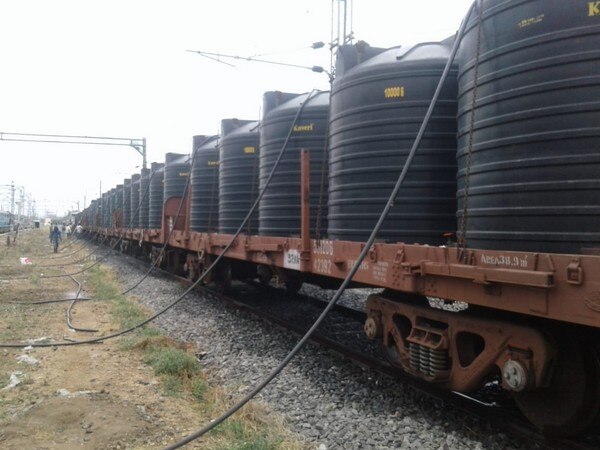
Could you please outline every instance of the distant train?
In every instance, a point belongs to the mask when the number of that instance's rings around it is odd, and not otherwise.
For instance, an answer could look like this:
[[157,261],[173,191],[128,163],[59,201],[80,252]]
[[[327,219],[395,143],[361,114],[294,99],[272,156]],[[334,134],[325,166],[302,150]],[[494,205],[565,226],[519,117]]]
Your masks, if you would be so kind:
[[0,233],[4,233],[8,232],[12,230],[12,221],[11,214],[7,212],[4,212],[0,211]]
[[[405,182],[378,237],[353,279],[354,285],[385,288],[366,299],[365,335],[382,343],[391,363],[414,376],[453,391],[470,392],[495,379],[511,394],[525,415],[547,434],[572,435],[594,427],[600,417],[600,78],[597,72],[600,57],[600,11],[589,1],[485,0],[481,14],[473,14]],[[168,247],[161,264],[194,280],[224,249],[267,180],[285,142],[285,150],[259,207],[210,279],[225,287],[233,278],[267,281],[274,277],[291,290],[306,282],[335,288],[355,264],[404,164],[455,42],[451,39],[383,50],[360,43],[339,48],[332,91],[303,94],[267,92],[264,96],[261,122],[223,119],[220,136],[194,136],[192,155],[167,154],[164,164],[155,164],[93,201],[80,217],[87,230],[112,239],[123,238],[122,250],[157,257],[163,243]],[[469,309],[456,313],[432,307],[426,299],[468,302]]]

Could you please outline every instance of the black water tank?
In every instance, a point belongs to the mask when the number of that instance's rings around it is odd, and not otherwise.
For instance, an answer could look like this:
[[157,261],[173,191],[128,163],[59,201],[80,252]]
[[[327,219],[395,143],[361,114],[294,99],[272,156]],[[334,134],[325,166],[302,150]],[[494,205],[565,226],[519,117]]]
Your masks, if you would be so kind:
[[184,197],[186,185],[190,170],[190,160],[189,155],[173,153],[168,153],[165,155],[164,178],[164,201],[166,202],[169,198],[176,197]]
[[[467,246],[476,248],[560,253],[580,253],[586,248],[600,248],[600,78],[598,71],[600,62],[600,9],[595,2],[486,0],[484,6],[479,71],[475,109],[468,194],[466,232]],[[473,81],[477,51],[478,20],[476,13],[471,20],[460,49],[458,158],[459,166],[458,197],[464,200],[473,93]],[[460,202],[457,214],[460,227],[463,206]]]
[[193,137],[193,143],[194,159],[190,181],[192,194],[190,206],[190,231],[205,232],[213,232],[217,230],[218,225],[219,203],[219,149],[218,151],[219,135],[209,136],[198,135]]
[[149,195],[149,214],[148,229],[155,229],[162,228],[163,201],[164,195],[164,190],[163,186],[164,180],[164,163],[152,163],[151,168],[153,174],[150,180]]
[[105,228],[109,226],[109,219],[108,221],[110,207],[109,202],[109,197],[107,192],[106,192],[102,194],[101,202],[101,206],[100,210],[101,214],[101,223],[100,225]]
[[[299,236],[301,231],[301,169],[300,150],[304,148],[310,150],[310,193],[311,233],[315,232],[322,186],[323,192],[321,206],[320,234],[323,235],[327,228],[327,207],[326,202],[327,194],[327,164],[323,164],[325,151],[328,115],[329,109],[329,92],[317,92],[307,101],[308,94],[288,94],[276,92],[266,92],[263,101],[263,118],[260,128],[259,177],[261,190],[265,184],[271,170],[289,132],[293,124],[293,131],[285,152],[270,184],[259,205],[259,234],[273,236]],[[301,105],[305,100],[306,104],[294,126],[294,119]],[[324,175],[323,188],[321,181]]]
[[123,191],[124,185],[122,184],[118,184],[114,189],[114,196],[115,202],[113,206],[113,212],[117,211],[122,209]]
[[[328,237],[336,239],[363,241],[368,238],[382,211],[405,163],[448,59],[452,41],[422,43],[412,46],[391,48],[372,57],[338,75],[332,87],[329,149],[329,218]],[[439,245],[445,243],[444,233],[455,230],[456,154],[457,66],[454,66],[448,77],[415,157],[396,201],[377,237],[385,241]]]
[[141,169],[140,187],[139,192],[140,199],[139,206],[140,204],[139,212],[138,227],[144,229],[148,228],[149,212],[149,206],[150,194],[149,189],[150,169]]
[[[226,119],[221,121],[221,139],[219,146],[219,233],[235,233],[258,196],[259,189],[258,182],[259,133],[257,121]],[[248,234],[256,234],[258,227],[258,212],[257,210],[243,231]]]
[[112,211],[113,209],[112,222],[113,226],[116,227],[119,225],[118,221],[120,216],[122,218],[122,210],[123,192],[124,186],[121,184],[116,186],[113,196],[113,206]]
[[122,218],[122,228],[128,228],[130,224],[131,220],[131,187],[132,179],[125,179],[124,182],[122,194],[122,211],[123,209]]
[[114,208],[114,200],[113,202],[114,194],[114,188],[110,190],[109,190],[107,194],[107,207],[108,205],[107,214],[107,220],[108,224],[107,225],[108,227],[112,227],[112,216],[114,211],[113,206]]
[[106,227],[110,226],[110,219],[109,221],[111,204],[110,199],[110,191],[109,191],[105,193],[103,212],[103,226]]
[[[140,190],[140,174],[133,174],[131,178],[130,204],[130,220],[131,218],[130,227],[133,228],[137,228],[139,223],[139,212]],[[126,227],[130,224],[125,224]]]
[[106,200],[106,205],[105,224],[106,227],[112,227],[112,205],[113,201],[112,200],[113,194],[112,190],[107,191]]

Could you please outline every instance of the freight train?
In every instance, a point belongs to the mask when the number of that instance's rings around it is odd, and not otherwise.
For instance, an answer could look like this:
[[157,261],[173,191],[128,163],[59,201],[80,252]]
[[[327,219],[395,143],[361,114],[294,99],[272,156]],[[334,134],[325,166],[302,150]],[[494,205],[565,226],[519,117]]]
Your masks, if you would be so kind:
[[[411,375],[450,390],[469,393],[494,380],[510,393],[526,417],[547,434],[574,435],[597,426],[600,412],[600,164],[600,9],[598,2],[545,0],[485,0],[469,19],[465,33],[420,146],[395,205],[353,279],[353,285],[384,288],[366,299],[366,337],[381,342],[392,364]],[[382,49],[361,42],[338,48],[336,77],[329,92],[296,93],[265,92],[260,121],[225,119],[219,136],[194,136],[192,154],[172,154],[94,200],[81,217],[87,230],[122,241],[125,248],[157,257],[163,243],[168,250],[162,264],[195,280],[225,247],[267,180],[283,146],[285,150],[258,208],[210,278],[223,288],[233,279],[277,280],[293,291],[306,282],[334,289],[353,266],[377,220],[403,166],[448,59],[454,37],[444,41]],[[431,298],[468,303],[459,313],[431,307]]]

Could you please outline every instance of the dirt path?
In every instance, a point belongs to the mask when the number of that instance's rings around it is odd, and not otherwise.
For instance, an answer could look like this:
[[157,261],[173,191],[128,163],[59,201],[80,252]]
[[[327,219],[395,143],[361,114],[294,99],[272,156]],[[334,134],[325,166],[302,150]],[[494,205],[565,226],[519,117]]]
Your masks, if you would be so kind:
[[[0,447],[8,449],[41,448],[145,449],[162,447],[193,431],[226,406],[227,396],[217,387],[209,387],[201,401],[184,389],[175,389],[166,382],[173,379],[156,374],[156,369],[147,364],[148,355],[123,339],[114,339],[102,344],[34,349],[0,349]],[[77,242],[56,256],[51,253],[45,230],[36,230],[23,234],[16,246],[0,250],[0,342],[27,342],[38,339],[53,342],[65,342],[64,338],[79,340],[112,333],[120,327],[114,299],[78,302],[71,317],[76,326],[96,328],[98,333],[82,333],[69,330],[65,321],[68,303],[33,306],[26,303],[37,300],[66,298],[74,295],[76,285],[68,278],[41,279],[40,274],[50,275],[76,271],[81,265],[68,265],[89,254],[91,250],[75,251],[83,247]],[[259,404],[244,415],[251,423],[242,422],[242,430],[260,430],[240,433],[225,427],[205,440],[185,448],[293,448],[303,448],[290,433],[281,427],[279,418],[272,417]],[[82,297],[102,298],[119,289],[114,276],[106,267],[75,276],[84,286]],[[120,309],[137,308],[134,297],[120,303]],[[25,255],[36,265],[22,266],[18,260]],[[258,434],[265,445],[249,446]],[[11,380],[19,383],[11,388]],[[27,277],[20,281],[14,277]]]

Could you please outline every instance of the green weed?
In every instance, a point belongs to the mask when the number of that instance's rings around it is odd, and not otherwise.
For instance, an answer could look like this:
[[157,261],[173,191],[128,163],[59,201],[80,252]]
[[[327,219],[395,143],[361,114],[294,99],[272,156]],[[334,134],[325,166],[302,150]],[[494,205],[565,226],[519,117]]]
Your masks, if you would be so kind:
[[168,375],[163,377],[162,384],[163,389],[166,395],[173,397],[179,397],[184,390],[184,386],[182,381],[180,377],[173,375]]
[[200,402],[204,401],[205,394],[209,390],[205,380],[201,376],[197,376],[192,379],[191,385],[191,392],[194,397]]
[[169,347],[165,347],[149,352],[146,357],[146,362],[152,366],[156,375],[171,375],[183,377],[184,376],[190,376],[194,374],[198,371],[197,364],[194,357],[182,350]]

